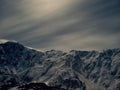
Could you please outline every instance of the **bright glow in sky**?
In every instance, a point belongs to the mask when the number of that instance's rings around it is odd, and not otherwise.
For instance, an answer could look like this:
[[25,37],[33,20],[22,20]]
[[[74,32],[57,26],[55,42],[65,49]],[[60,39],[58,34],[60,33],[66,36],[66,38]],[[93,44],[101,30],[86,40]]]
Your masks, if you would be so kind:
[[63,13],[66,13],[70,8],[71,7],[79,1],[75,0],[74,1],[72,0],[58,0],[60,1],[56,0],[27,0],[22,2],[26,5],[23,6],[24,12],[25,13],[30,13],[28,14],[34,18],[41,18],[46,17],[46,18],[50,17],[48,18],[52,17],[56,17],[57,16],[56,13],[60,13],[59,14],[58,16]]
[[91,1],[89,0],[1,0],[0,3],[0,39],[6,39],[15,40],[27,46],[44,50],[52,49],[69,50],[73,49],[92,50],[100,50],[108,48],[116,48],[120,47],[120,0],[108,0],[110,1],[100,0]]

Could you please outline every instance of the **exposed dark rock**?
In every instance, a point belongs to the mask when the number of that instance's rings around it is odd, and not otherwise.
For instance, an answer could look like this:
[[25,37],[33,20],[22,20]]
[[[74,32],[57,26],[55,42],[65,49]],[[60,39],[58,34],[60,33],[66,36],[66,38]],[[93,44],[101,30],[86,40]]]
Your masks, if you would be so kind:
[[[30,83],[27,86],[31,85],[30,82],[34,81],[39,82],[46,83],[51,83],[50,86],[55,87],[57,87],[56,86],[60,88],[65,87],[65,89],[72,90],[77,89],[77,88],[81,90],[88,90],[90,89],[85,87],[89,86],[89,81],[93,82],[95,87],[97,87],[96,84],[104,89],[114,90],[120,90],[119,84],[120,76],[120,50],[119,48],[115,49],[110,49],[99,52],[97,51],[79,51],[73,50],[67,53],[60,51],[53,50],[44,52],[39,51],[25,47],[22,45],[16,42],[11,42],[9,41],[5,43],[0,43],[0,86],[2,86],[5,90],[11,87],[22,84],[26,83]],[[85,80],[81,79],[81,76],[83,76]],[[39,85],[37,84],[32,84],[34,85]],[[39,88],[41,87],[36,87]]]

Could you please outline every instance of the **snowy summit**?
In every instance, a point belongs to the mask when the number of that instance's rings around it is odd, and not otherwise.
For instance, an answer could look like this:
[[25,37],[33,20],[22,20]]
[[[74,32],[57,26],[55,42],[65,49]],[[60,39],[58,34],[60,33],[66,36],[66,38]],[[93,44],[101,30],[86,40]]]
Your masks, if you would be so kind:
[[9,42],[18,42],[13,40],[12,40],[0,39],[0,44],[3,44]]

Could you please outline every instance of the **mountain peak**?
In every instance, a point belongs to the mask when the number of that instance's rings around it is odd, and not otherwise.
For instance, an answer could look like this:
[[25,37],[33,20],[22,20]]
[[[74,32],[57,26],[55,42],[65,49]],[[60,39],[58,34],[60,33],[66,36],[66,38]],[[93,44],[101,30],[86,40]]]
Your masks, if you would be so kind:
[[[63,88],[69,90],[104,90],[102,89],[109,90],[120,90],[120,81],[119,83],[120,75],[120,49],[107,49],[100,52],[98,51],[88,51],[72,50],[68,52],[65,52],[57,50],[51,50],[43,52],[39,51],[34,50],[36,49],[29,48],[15,41],[5,40],[1,39],[0,42],[0,72],[1,76],[0,77],[0,90],[5,90],[1,88],[7,85],[11,85],[11,86],[16,88],[16,86],[22,88],[21,85],[24,87],[25,86],[32,86],[32,90],[34,87],[38,88],[38,84],[41,83],[45,83],[50,87],[56,87]],[[34,81],[37,83],[33,83],[32,84],[30,83]],[[15,89],[10,89],[13,90]],[[16,89],[19,90],[21,89]]]
[[12,40],[0,39],[0,44],[4,44],[9,42],[13,43],[17,43],[17,41]]

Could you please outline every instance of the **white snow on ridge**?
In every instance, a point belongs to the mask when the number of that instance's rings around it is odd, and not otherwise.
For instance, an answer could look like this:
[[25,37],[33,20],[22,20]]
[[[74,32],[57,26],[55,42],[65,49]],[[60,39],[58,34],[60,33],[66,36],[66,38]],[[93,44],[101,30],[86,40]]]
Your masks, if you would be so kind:
[[0,44],[3,44],[9,41],[10,40],[0,39]]
[[16,42],[18,41],[12,40],[0,39],[0,44],[3,44],[9,42]]
[[25,47],[32,50],[34,50],[40,52],[45,52],[39,49],[34,48],[26,46]]

